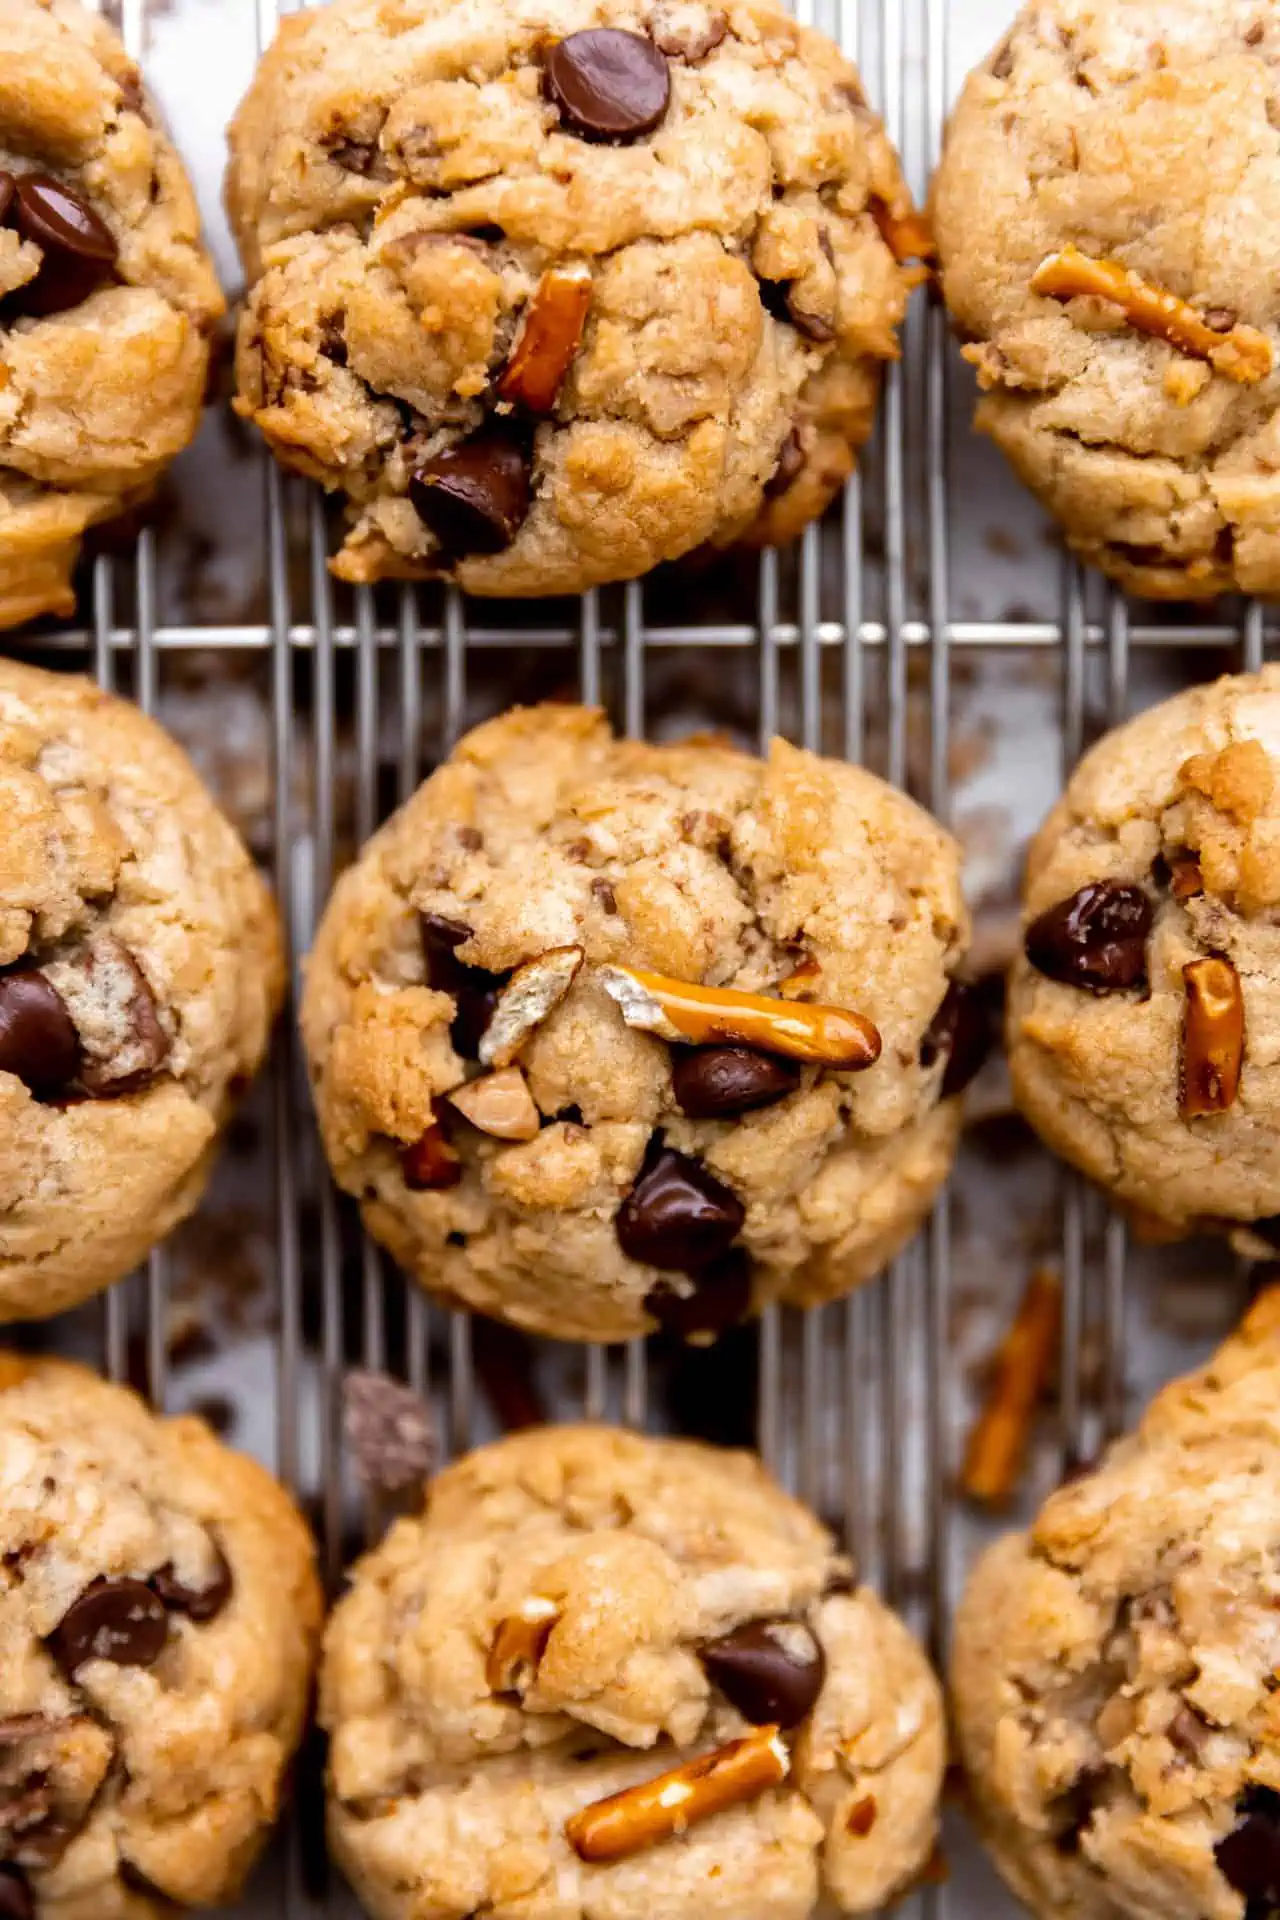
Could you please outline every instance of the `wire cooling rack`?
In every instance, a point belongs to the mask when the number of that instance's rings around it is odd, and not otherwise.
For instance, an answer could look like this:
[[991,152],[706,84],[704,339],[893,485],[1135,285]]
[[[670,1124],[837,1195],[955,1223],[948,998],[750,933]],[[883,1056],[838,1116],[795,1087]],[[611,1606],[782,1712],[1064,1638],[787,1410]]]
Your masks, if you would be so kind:
[[[1185,680],[1262,662],[1270,637],[1258,605],[1187,615],[1133,607],[1065,563],[1030,501],[967,432],[970,379],[953,359],[942,310],[918,297],[885,387],[876,441],[839,507],[797,549],[535,608],[464,602],[455,592],[337,590],[323,567],[332,532],[317,496],[276,473],[247,436],[216,411],[135,546],[91,561],[78,629],[24,633],[10,645],[48,664],[83,665],[160,716],[182,737],[275,876],[296,969],[336,869],[469,724],[513,701],[555,695],[603,702],[631,734],[718,724],[761,744],[775,731],[867,763],[915,793],[963,837],[982,950],[998,962],[1013,922],[1019,848],[1092,733]],[[847,1301],[801,1317],[776,1310],[708,1355],[676,1355],[653,1343],[584,1351],[513,1338],[427,1303],[370,1246],[325,1179],[289,1020],[198,1217],[108,1299],[26,1337],[88,1356],[170,1408],[197,1407],[294,1485],[315,1519],[329,1583],[388,1514],[358,1487],[342,1444],[341,1377],[353,1364],[390,1369],[429,1400],[443,1457],[530,1416],[611,1418],[757,1444],[778,1473],[843,1533],[863,1568],[942,1657],[951,1600],[985,1525],[950,1496],[958,1447],[982,1390],[981,1369],[1036,1261],[1061,1270],[1065,1306],[1059,1379],[1020,1494],[1026,1512],[1067,1462],[1087,1458],[1165,1376],[1204,1353],[1240,1307],[1244,1284],[1214,1248],[1134,1257],[1120,1222],[1039,1151],[1009,1114],[998,1066],[981,1083],[956,1178],[925,1232],[882,1279]],[[237,277],[218,203],[225,123],[284,7],[258,0],[125,0],[111,12],[154,83],[198,185],[228,288]],[[954,84],[1006,25],[1003,0],[800,0],[800,12],[854,55],[922,196]],[[293,1820],[241,1911],[300,1920],[355,1911],[324,1870],[317,1752],[300,1763]],[[1012,1913],[954,1810],[948,1810],[944,1864],[905,1910],[937,1920]]]

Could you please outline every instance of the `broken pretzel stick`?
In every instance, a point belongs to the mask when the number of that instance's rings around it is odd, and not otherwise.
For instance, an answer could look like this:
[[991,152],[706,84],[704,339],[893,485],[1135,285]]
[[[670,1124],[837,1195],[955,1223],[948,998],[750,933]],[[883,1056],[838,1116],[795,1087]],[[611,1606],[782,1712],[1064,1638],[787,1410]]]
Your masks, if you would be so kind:
[[927,218],[911,206],[904,214],[895,213],[884,200],[873,196],[870,202],[870,210],[880,235],[900,265],[911,259],[931,261],[936,257],[936,244]]
[[1272,372],[1273,356],[1270,340],[1259,330],[1238,322],[1220,330],[1213,328],[1199,311],[1183,299],[1116,261],[1095,259],[1071,244],[1044,259],[1031,279],[1031,291],[1063,301],[1090,296],[1118,306],[1135,329],[1162,339],[1181,351],[1209,361],[1216,371],[1244,385],[1258,382]]
[[1048,1382],[1057,1350],[1061,1321],[1061,1282],[1054,1272],[1038,1268],[1031,1276],[1016,1315],[995,1356],[992,1381],[987,1400],[970,1434],[961,1475],[961,1488],[972,1499],[991,1505],[1003,1505],[1015,1488],[1028,1443],[1032,1417]]
[[790,1762],[777,1726],[768,1726],[640,1784],[590,1804],[567,1819],[564,1831],[569,1843],[582,1861],[597,1863],[618,1860],[684,1831],[690,1824],[752,1799],[786,1779]]
[[879,1058],[882,1037],[872,1022],[855,1012],[839,1007],[787,1002],[725,988],[712,988],[672,979],[627,966],[605,965],[599,969],[599,981],[619,1007],[626,1024],[676,1043],[699,1045],[734,1043],[800,1060],[853,1071],[868,1068]]
[[592,275],[585,263],[572,262],[548,270],[542,275],[526,308],[511,352],[497,385],[498,397],[540,415],[551,412],[565,376],[580,344],[592,293]]
[[509,1067],[528,1038],[564,998],[583,962],[583,949],[576,945],[552,949],[520,965],[500,992],[479,1044],[479,1058],[484,1065],[499,1068]]
[[1237,1098],[1241,1074],[1245,1035],[1244,1004],[1239,978],[1231,962],[1222,956],[1210,956],[1187,963],[1183,969],[1185,993],[1179,1111],[1183,1119],[1228,1111]]
[[512,1692],[523,1673],[534,1674],[559,1615],[559,1609],[555,1603],[540,1596],[533,1596],[523,1604],[517,1613],[503,1618],[498,1624],[486,1659],[485,1676],[487,1684],[494,1693]]

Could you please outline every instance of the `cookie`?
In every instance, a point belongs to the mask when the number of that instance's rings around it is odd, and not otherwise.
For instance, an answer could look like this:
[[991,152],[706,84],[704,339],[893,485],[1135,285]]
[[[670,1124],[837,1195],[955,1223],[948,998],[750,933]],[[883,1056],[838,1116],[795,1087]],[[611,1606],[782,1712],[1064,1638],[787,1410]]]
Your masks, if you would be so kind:
[[369,1229],[422,1284],[458,1302],[555,1337],[610,1342],[655,1329],[708,1337],[770,1299],[808,1305],[836,1296],[878,1271],[917,1227],[950,1165],[960,1124],[960,1088],[977,1061],[974,997],[955,980],[969,934],[955,843],[915,804],[870,774],[775,741],[766,763],[707,737],[666,747],[614,739],[598,711],[551,705],[513,712],[476,729],[371,842],[331,895],[307,970],[302,1025],[323,1136],[337,1182],[359,1199]]
[[1045,1140],[1163,1236],[1257,1222],[1251,1238],[1267,1235],[1280,1211],[1280,768],[1280,667],[1184,691],[1105,736],[1080,763],[1063,797],[1031,845],[1026,872],[1022,947],[1010,975],[1006,1037],[1015,1099]]
[[145,501],[164,469],[196,433],[207,383],[211,334],[225,307],[203,244],[189,180],[132,63],[112,28],[72,0],[4,0],[0,7],[0,70],[22,79],[0,91],[0,599],[0,627],[76,610],[71,578],[85,529]]
[[349,531],[333,570],[348,581],[445,576],[478,595],[549,595],[632,577],[700,546],[788,540],[827,505],[870,430],[881,363],[897,356],[897,330],[915,274],[898,258],[921,241],[897,160],[851,66],[828,40],[755,0],[719,7],[706,0],[482,0],[342,0],[285,19],[232,126],[228,202],[249,281],[238,346],[239,412],[256,423],[283,462],[349,497]]
[[319,1714],[331,1737],[329,1825],[332,1849],[374,1920],[524,1911],[615,1920],[806,1920],[822,1895],[842,1914],[871,1914],[903,1891],[929,1860],[946,1748],[939,1688],[922,1652],[901,1623],[854,1575],[814,1516],[782,1492],[752,1455],[595,1427],[533,1429],[467,1456],[432,1483],[423,1515],[398,1521],[382,1545],[360,1562],[326,1632]]
[[1035,0],[969,81],[952,116],[933,192],[933,218],[946,298],[983,391],[976,418],[1063,527],[1072,549],[1138,595],[1200,599],[1236,588],[1266,596],[1280,592],[1280,480],[1273,455],[1280,398],[1280,310],[1269,238],[1280,223],[1280,125],[1275,84],[1280,19],[1256,0]]
[[279,928],[273,903],[235,830],[214,804],[186,757],[155,722],[83,680],[0,661],[0,1106],[0,1321],[47,1316],[74,1304],[128,1272],[199,1201],[218,1130],[236,1093],[263,1056],[284,980]]
[[0,1911],[19,1920],[160,1920],[177,1906],[218,1906],[233,1900],[276,1815],[284,1775],[302,1728],[323,1609],[310,1536],[290,1498],[262,1468],[222,1446],[197,1418],[158,1420],[135,1395],[73,1365],[0,1354]]
[[956,1731],[982,1823],[999,1868],[1019,1896],[1044,1920],[1142,1920],[1155,1913],[1232,1920],[1269,1914],[1280,1897],[1280,1762],[1275,1701],[1280,1563],[1280,1290],[1272,1289],[1204,1370],[1166,1388],[1148,1410],[1137,1432],[1110,1450],[1096,1471],[1053,1494],[1028,1533],[1007,1536],[984,1555],[970,1577],[956,1623],[952,1677]]

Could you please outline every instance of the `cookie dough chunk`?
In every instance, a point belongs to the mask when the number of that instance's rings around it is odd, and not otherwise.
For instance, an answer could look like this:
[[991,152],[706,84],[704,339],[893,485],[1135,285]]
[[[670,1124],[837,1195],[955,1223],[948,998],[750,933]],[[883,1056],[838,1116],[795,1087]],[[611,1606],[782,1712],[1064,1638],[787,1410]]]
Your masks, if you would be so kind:
[[277,1813],[283,1775],[301,1731],[323,1610],[310,1536],[292,1501],[262,1468],[222,1446],[197,1418],[158,1420],[135,1395],[73,1365],[0,1355],[0,1910],[20,1920],[160,1920],[179,1906],[219,1906],[233,1900]]
[[375,837],[333,892],[310,960],[301,1018],[324,1138],[337,1181],[360,1200],[369,1230],[428,1288],[557,1338],[614,1341],[661,1327],[708,1337],[770,1299],[809,1305],[840,1294],[876,1272],[918,1226],[949,1166],[960,1124],[959,1091],[975,1063],[973,997],[953,979],[969,934],[954,842],[912,802],[871,775],[776,742],[764,764],[708,737],[664,747],[614,739],[598,711],[547,706],[515,711],[476,730]]
[[1029,1532],[1006,1537],[979,1560],[959,1610],[953,1658],[954,1723],[995,1862],[1023,1901],[1047,1920],[1141,1920],[1155,1914],[1214,1920],[1261,1920],[1280,1902],[1280,1748],[1275,1701],[1280,1629],[1280,1290],[1272,1289],[1204,1370],[1170,1386],[1153,1402],[1137,1432],[1109,1451],[1098,1470],[1053,1494]]
[[333,569],[347,581],[446,576],[479,595],[547,595],[632,577],[701,545],[788,540],[827,505],[871,427],[880,363],[897,355],[896,335],[917,270],[902,263],[921,240],[896,158],[852,68],[828,40],[755,0],[553,0],[342,0],[285,20],[232,127],[228,202],[250,286],[238,340],[239,406],[286,464],[349,496],[349,534]]
[[235,1090],[260,1064],[282,988],[282,959],[275,907],[245,848],[175,743],[151,720],[85,681],[0,661],[0,1129],[0,1320],[40,1317],[65,1309],[123,1275],[193,1209],[203,1188],[213,1145]]
[[0,71],[15,77],[0,90],[0,627],[48,613],[69,617],[76,607],[70,580],[85,529],[143,501],[166,466],[196,432],[206,387],[210,336],[225,307],[203,245],[189,181],[131,62],[110,26],[72,0],[1,0]]
[[1104,737],[1084,759],[1032,846],[1027,864],[1023,947],[1010,976],[1008,1044],[1015,1099],[1048,1143],[1165,1235],[1256,1222],[1264,1238],[1280,1209],[1280,671],[1270,666],[1258,675],[1229,678],[1182,693]]
[[1025,7],[990,59],[970,76],[949,127],[932,203],[946,297],[983,391],[976,418],[1064,528],[1072,548],[1136,593],[1158,598],[1204,598],[1235,588],[1266,595],[1280,594],[1280,465],[1275,457],[1280,386],[1280,312],[1271,236],[1280,224],[1280,128],[1276,84],[1280,21],[1271,7],[1245,0],[1039,0]]
[[870,1914],[902,1892],[929,1860],[946,1746],[939,1686],[906,1628],[854,1576],[815,1517],[777,1488],[754,1456],[602,1428],[573,1426],[529,1431],[468,1456],[434,1481],[422,1516],[401,1521],[358,1567],[326,1633],[320,1718],[330,1733],[330,1843],[373,1920],[459,1920],[476,1913],[554,1912],[558,1919],[805,1920],[823,1895],[839,1913]]

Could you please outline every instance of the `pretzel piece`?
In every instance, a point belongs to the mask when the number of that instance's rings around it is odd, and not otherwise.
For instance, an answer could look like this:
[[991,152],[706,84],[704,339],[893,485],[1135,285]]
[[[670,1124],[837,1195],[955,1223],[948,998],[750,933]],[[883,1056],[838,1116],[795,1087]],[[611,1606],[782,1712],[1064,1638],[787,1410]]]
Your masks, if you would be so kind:
[[1031,1276],[1014,1319],[996,1354],[990,1393],[970,1434],[961,1475],[961,1487],[971,1499],[997,1507],[1009,1499],[1016,1485],[1028,1443],[1034,1413],[1049,1378],[1058,1344],[1061,1321],[1061,1281],[1053,1271],[1038,1268]]
[[742,1738],[626,1790],[587,1805],[566,1821],[564,1831],[569,1844],[585,1863],[616,1861],[686,1830],[688,1826],[732,1806],[751,1800],[786,1779],[791,1761],[777,1726],[764,1726]]
[[1265,333],[1238,322],[1220,331],[1209,325],[1200,311],[1178,296],[1114,260],[1096,259],[1070,244],[1043,260],[1030,281],[1032,291],[1064,302],[1079,297],[1094,297],[1118,306],[1135,329],[1166,341],[1178,350],[1208,361],[1217,371],[1241,384],[1254,384],[1269,375],[1273,366],[1272,346]]
[[882,1038],[871,1020],[844,1008],[806,1003],[791,1003],[726,988],[711,988],[620,965],[605,965],[599,969],[599,981],[618,1005],[627,1024],[673,1042],[696,1045],[738,1044],[800,1060],[848,1070],[866,1069],[879,1059]]
[[1183,1119],[1221,1113],[1233,1106],[1238,1093],[1244,1053],[1245,1027],[1243,995],[1237,971],[1226,957],[1214,954],[1188,963],[1183,967],[1185,994],[1179,1110]]

